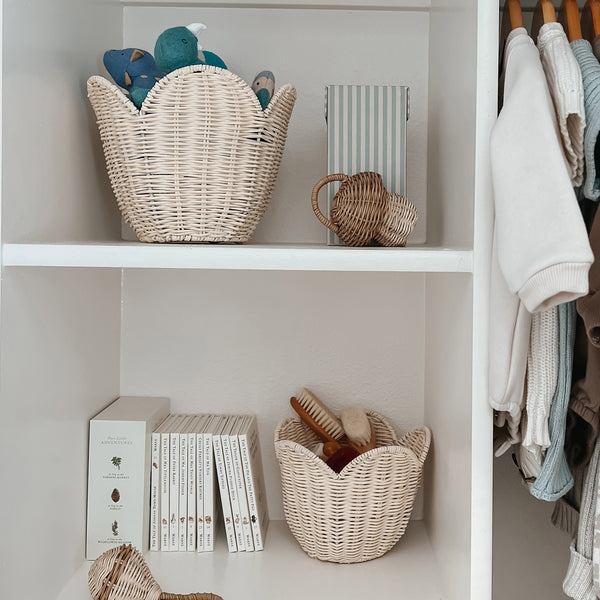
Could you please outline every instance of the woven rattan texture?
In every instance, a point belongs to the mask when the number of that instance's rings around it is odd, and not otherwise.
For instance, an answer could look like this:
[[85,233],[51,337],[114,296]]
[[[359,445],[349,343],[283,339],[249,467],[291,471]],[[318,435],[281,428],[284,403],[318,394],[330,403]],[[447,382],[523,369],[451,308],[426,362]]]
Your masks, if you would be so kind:
[[[417,218],[417,211],[413,204],[404,197],[397,194],[388,193],[384,186],[381,175],[375,172],[360,172],[350,176],[343,174],[333,174],[323,178],[314,186],[311,197],[311,204],[316,216],[323,225],[333,231],[347,246],[365,246],[377,243],[384,246],[404,246],[409,235],[414,228]],[[318,193],[322,187],[336,181],[342,181],[341,185],[332,202],[329,220],[320,210],[318,204]]]
[[88,80],[88,95],[96,115],[110,181],[122,214],[142,242],[245,242],[250,238],[270,201],[287,135],[287,129],[296,97],[296,89],[286,84],[275,95],[264,112],[255,94],[247,84],[233,73],[216,67],[197,65],[176,70],[157,82],[148,95],[139,111],[116,85],[96,75]]
[[196,593],[185,595],[164,593],[152,575],[140,552],[130,545],[122,545],[110,549],[97,558],[92,565],[88,574],[88,581],[91,597],[95,600],[222,600],[222,598],[211,593]]
[[383,246],[392,247],[402,247],[406,245],[407,238],[413,230],[417,221],[418,215],[416,207],[405,197],[398,194],[394,194],[390,193],[388,196],[385,211],[379,228],[374,237],[375,241],[379,243]]
[[417,428],[398,440],[390,423],[383,416],[369,411],[368,416],[375,429],[378,447],[358,456],[340,474],[336,473],[309,449],[319,441],[314,433],[297,418],[287,419],[280,423],[275,432],[275,449],[281,470],[284,511],[287,523],[303,550],[312,558],[339,563],[357,563],[377,558],[392,548],[404,533],[409,520],[416,494],[420,485],[423,465],[429,449],[431,433],[425,426]]

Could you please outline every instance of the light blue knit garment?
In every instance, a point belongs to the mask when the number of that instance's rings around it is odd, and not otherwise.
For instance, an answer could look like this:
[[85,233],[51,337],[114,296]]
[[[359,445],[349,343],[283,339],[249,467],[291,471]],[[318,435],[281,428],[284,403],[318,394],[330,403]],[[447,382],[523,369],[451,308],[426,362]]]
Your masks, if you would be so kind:
[[575,337],[576,311],[575,301],[558,306],[558,321],[559,329],[558,342],[559,358],[557,382],[549,413],[549,426],[550,444],[539,474],[530,491],[532,495],[539,499],[547,501],[555,501],[568,492],[574,484],[574,480],[567,463],[564,448],[567,412],[571,388],[573,353]]
[[583,83],[586,124],[584,136],[585,173],[583,187],[583,195],[590,200],[597,200],[600,196],[600,179],[596,166],[595,154],[598,137],[600,133],[600,64],[593,52],[591,44],[586,39],[579,39],[571,42],[571,47],[578,62],[581,70]]

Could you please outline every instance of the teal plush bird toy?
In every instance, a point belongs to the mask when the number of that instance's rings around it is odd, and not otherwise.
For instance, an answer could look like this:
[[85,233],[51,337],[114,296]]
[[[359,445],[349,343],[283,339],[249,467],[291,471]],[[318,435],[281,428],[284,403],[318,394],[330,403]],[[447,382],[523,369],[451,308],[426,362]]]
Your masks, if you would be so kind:
[[156,63],[166,74],[183,67],[192,65],[205,64],[227,69],[226,63],[215,53],[203,50],[198,40],[198,34],[207,27],[200,23],[194,23],[186,27],[180,26],[165,30],[157,39],[154,52]]
[[116,83],[129,91],[131,99],[137,108],[140,108],[149,91],[164,74],[158,69],[154,59],[149,52],[135,48],[128,48],[120,50],[110,50],[104,53],[103,61],[106,68]]

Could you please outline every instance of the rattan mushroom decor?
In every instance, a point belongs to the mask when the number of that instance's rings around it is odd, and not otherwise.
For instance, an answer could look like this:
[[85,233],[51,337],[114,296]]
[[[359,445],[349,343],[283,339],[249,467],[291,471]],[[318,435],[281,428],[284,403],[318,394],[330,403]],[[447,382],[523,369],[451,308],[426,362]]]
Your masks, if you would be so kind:
[[[374,172],[361,172],[351,176],[343,174],[333,174],[323,178],[312,189],[311,203],[316,216],[323,225],[332,231],[348,246],[380,245],[390,247],[398,247],[405,246],[408,237],[413,230],[418,216],[415,206],[405,197],[398,194],[388,192],[384,186],[381,174]],[[341,182],[341,186],[333,198],[329,219],[323,215],[318,206],[318,193],[323,186],[336,181]]]
[[89,570],[88,581],[91,597],[95,600],[223,600],[220,596],[210,593],[195,593],[184,595],[163,592],[151,573],[149,568],[141,553],[130,545],[120,545],[105,552],[96,559]]

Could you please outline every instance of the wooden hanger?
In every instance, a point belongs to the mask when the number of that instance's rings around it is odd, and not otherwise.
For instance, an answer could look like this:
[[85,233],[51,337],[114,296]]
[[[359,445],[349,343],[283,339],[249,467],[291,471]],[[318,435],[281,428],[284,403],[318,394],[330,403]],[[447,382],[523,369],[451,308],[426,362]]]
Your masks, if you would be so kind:
[[537,38],[541,27],[544,23],[556,22],[556,12],[553,4],[551,0],[538,0],[534,11],[531,34],[532,39],[537,42]]
[[558,20],[563,26],[570,42],[578,39],[582,39],[582,34],[577,0],[563,0],[559,12]]
[[513,30],[520,27],[523,27],[523,21],[520,3],[519,0],[505,0],[504,6],[500,36],[500,46],[499,50],[500,62],[500,69],[502,68],[504,48],[508,34]]
[[600,0],[588,0],[583,8],[581,16],[581,29],[583,38],[591,42],[596,36],[600,35]]
[[523,27],[523,21],[521,8],[519,0],[506,0],[504,4],[503,15],[503,30],[506,23],[508,31],[515,29],[519,27]]

